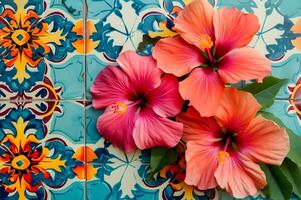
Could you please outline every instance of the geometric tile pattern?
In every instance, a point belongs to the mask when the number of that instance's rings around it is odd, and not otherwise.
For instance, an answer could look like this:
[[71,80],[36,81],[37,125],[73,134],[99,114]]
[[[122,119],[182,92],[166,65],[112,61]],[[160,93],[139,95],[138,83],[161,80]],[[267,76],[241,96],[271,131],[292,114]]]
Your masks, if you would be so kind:
[[[92,199],[209,199],[218,195],[217,191],[199,191],[183,183],[185,165],[182,154],[178,158],[178,163],[166,167],[153,179],[149,179],[149,151],[126,153],[114,147],[100,136],[95,127],[97,118],[103,111],[92,109],[90,89],[96,75],[109,64],[114,63],[119,54],[126,50],[135,50],[144,55],[150,55],[152,44],[146,42],[148,38],[163,35],[172,25],[174,19],[189,0],[45,0],[1,0],[0,5],[0,184],[0,199]],[[247,0],[243,1],[223,0],[208,0],[216,7],[235,7],[246,12],[254,13],[259,17],[261,28],[249,45],[263,52],[273,63],[272,75],[289,79],[288,84],[281,89],[270,111],[283,120],[286,125],[301,136],[301,5],[299,0]],[[178,149],[183,152],[183,145],[179,144]],[[264,199],[259,196],[255,199]],[[144,40],[144,45],[139,45]]]

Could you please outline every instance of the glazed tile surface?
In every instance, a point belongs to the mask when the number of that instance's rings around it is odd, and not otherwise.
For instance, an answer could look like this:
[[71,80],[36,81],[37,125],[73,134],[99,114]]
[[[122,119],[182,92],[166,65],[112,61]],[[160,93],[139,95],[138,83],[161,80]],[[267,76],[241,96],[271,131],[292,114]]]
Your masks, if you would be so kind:
[[0,60],[0,85],[1,89],[0,99],[42,99],[83,98],[84,94],[84,81],[83,77],[84,71],[83,52],[83,19],[81,15],[83,8],[83,3],[70,4],[70,2],[51,0],[42,0],[38,1],[32,0],[14,0],[10,1],[1,1],[0,6],[0,20]]
[[[60,199],[67,197],[74,199],[84,199],[84,186],[85,174],[84,167],[83,150],[85,146],[84,139],[84,107],[82,103],[63,101],[34,101],[21,104],[13,102],[1,102],[0,133],[0,172],[1,188],[0,199]],[[77,126],[73,126],[74,122]]]
[[[179,155],[177,164],[166,167],[153,179],[149,178],[149,152],[138,151],[128,154],[114,147],[100,136],[95,127],[97,119],[102,112],[92,108],[89,90],[97,74],[109,64],[113,64],[120,53],[126,50],[135,50],[144,55],[150,55],[152,46],[151,38],[173,34],[171,30],[174,19],[190,0],[85,0],[14,0],[2,0],[0,4],[0,180],[0,199],[90,199],[136,199],[140,200],[155,199],[208,199],[217,195],[216,191],[199,191],[183,183],[185,166],[183,155]],[[269,110],[282,119],[285,124],[296,133],[301,135],[301,7],[299,0],[247,0],[241,1],[225,0],[209,1],[216,7],[232,7],[255,14],[259,17],[261,28],[249,46],[256,48],[266,55],[273,63],[272,75],[288,79],[288,84],[283,87],[278,94],[278,99]],[[179,152],[183,151],[183,145],[179,144]],[[265,199],[259,195],[253,199]]]

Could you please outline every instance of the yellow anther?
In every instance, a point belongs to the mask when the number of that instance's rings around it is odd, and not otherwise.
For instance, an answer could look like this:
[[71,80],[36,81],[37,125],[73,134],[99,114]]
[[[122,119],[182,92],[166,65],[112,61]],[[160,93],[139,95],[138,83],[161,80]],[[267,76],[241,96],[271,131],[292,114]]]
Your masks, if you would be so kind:
[[204,51],[204,50],[209,49],[211,49],[213,46],[214,45],[212,40],[210,36],[206,34],[205,34],[201,35],[201,36],[199,44],[199,48]]
[[224,151],[219,151],[218,155],[218,159],[217,157],[219,164],[224,165],[226,160],[230,158],[230,154],[228,152]]
[[126,105],[125,103],[117,102],[113,105],[112,106],[113,112],[118,114],[123,115],[125,112],[126,114],[127,107],[126,109]]

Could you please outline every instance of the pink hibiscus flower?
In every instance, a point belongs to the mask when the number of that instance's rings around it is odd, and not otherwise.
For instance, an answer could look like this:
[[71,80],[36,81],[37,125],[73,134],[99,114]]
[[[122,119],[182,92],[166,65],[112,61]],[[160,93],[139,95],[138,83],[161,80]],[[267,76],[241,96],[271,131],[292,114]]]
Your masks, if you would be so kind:
[[97,76],[91,90],[93,98],[93,107],[97,109],[102,109],[106,108],[104,112],[99,118],[97,122],[97,129],[103,136],[115,145],[126,151],[130,151],[137,148],[144,149],[159,146],[173,147],[180,141],[183,129],[183,124],[168,119],[168,117],[175,117],[181,110],[183,101],[178,91],[178,82],[176,77],[172,75],[166,75],[162,76],[162,72],[156,66],[155,60],[151,57],[140,56],[130,50],[121,54],[117,60],[120,66],[108,66]]
[[178,116],[177,121],[184,123],[184,133],[183,138],[187,143],[187,150],[185,156],[187,165],[185,183],[196,186],[202,190],[216,187],[218,185],[237,198],[243,198],[243,197],[256,194],[257,190],[263,188],[266,184],[266,178],[264,173],[260,168],[257,162],[276,165],[280,166],[290,149],[289,139],[285,129],[281,128],[272,121],[268,120],[257,114],[261,107],[253,96],[246,92],[240,92],[233,88],[226,88],[215,117],[201,117],[197,111],[192,107],[185,113]]
[[154,48],[153,55],[157,61],[158,67],[167,73],[171,73],[179,77],[189,75],[184,81],[180,82],[179,88],[182,98],[190,100],[191,104],[199,111],[202,116],[212,116],[214,115],[222,97],[225,83],[236,83],[242,80],[248,80],[257,79],[260,81],[271,72],[271,66],[269,61],[255,49],[244,47],[249,43],[260,27],[257,17],[251,14],[246,14],[235,9],[222,8],[215,12],[212,6],[205,0],[195,0],[184,9],[175,20],[175,27],[180,36],[163,39],[158,42]]

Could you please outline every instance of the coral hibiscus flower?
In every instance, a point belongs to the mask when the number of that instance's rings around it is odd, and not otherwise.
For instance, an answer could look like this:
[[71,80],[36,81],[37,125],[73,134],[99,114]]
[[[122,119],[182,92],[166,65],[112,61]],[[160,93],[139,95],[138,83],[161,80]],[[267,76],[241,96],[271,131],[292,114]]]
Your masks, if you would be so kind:
[[117,61],[121,67],[113,66],[108,66],[97,76],[91,91],[93,98],[93,107],[97,109],[102,109],[106,108],[104,112],[99,118],[97,124],[98,131],[107,139],[115,145],[127,151],[134,150],[137,146],[140,150],[157,146],[161,146],[174,147],[180,140],[182,135],[183,127],[181,123],[170,120],[166,117],[173,117],[181,111],[183,101],[178,91],[178,82],[176,77],[172,75],[165,75],[161,78],[162,72],[156,66],[155,60],[151,57],[140,56],[130,50],[121,54]]
[[158,67],[167,73],[171,73],[179,77],[187,75],[189,76],[179,84],[180,93],[184,99],[188,99],[193,106],[199,111],[202,116],[212,116],[214,115],[222,97],[225,83],[236,83],[242,80],[248,80],[257,79],[260,81],[271,72],[270,61],[254,49],[245,47],[251,40],[260,27],[257,17],[251,14],[246,14],[235,9],[221,8],[215,12],[212,6],[205,0],[195,0],[184,9],[175,20],[175,27],[180,36],[163,39],[158,42],[154,48],[153,55],[157,61]]
[[216,187],[218,185],[237,198],[243,198],[243,197],[256,194],[257,190],[263,188],[266,184],[266,176],[257,163],[263,163],[277,165],[281,165],[290,148],[289,139],[285,129],[279,127],[272,121],[266,119],[259,115],[255,116],[261,107],[250,93],[240,92],[233,88],[226,88],[215,117],[201,117],[195,109],[191,108],[185,113],[180,115],[177,119],[180,122],[184,123],[184,133],[183,138],[187,143],[186,159],[187,165],[185,183],[196,186],[202,190]]

